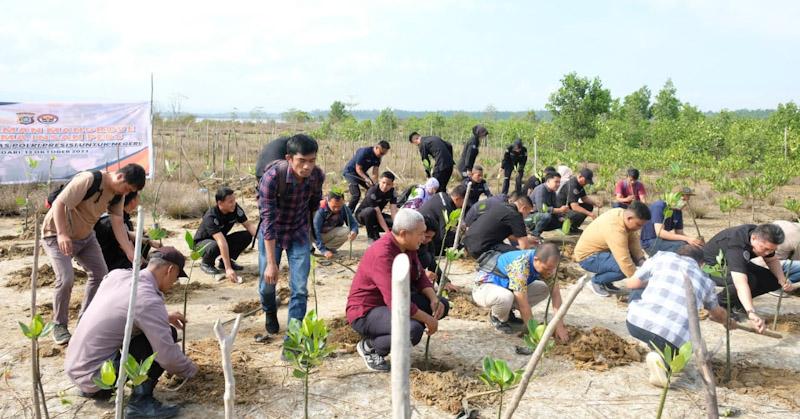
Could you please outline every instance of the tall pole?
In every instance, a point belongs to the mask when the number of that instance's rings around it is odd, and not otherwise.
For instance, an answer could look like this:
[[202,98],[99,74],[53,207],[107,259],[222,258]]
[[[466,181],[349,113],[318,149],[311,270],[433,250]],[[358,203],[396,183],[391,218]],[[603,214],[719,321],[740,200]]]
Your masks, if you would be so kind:
[[129,349],[133,324],[133,318],[138,287],[139,274],[141,261],[141,253],[144,218],[144,214],[141,206],[137,206],[137,219],[136,234],[133,267],[133,272],[125,328],[118,375],[116,395],[116,419],[123,419],[124,386],[127,379],[126,372],[124,367],[129,353]]
[[684,285],[688,311],[689,327],[695,355],[695,360],[700,371],[701,380],[705,386],[706,410],[708,418],[719,418],[715,380],[712,369],[709,364],[707,349],[701,335],[696,299],[691,282],[688,276],[684,275]]
[[409,373],[410,367],[410,320],[409,316],[410,304],[410,293],[409,274],[410,262],[407,254],[401,253],[394,259],[392,267],[392,296],[391,337],[392,360],[391,369],[392,419],[407,419],[411,418]]

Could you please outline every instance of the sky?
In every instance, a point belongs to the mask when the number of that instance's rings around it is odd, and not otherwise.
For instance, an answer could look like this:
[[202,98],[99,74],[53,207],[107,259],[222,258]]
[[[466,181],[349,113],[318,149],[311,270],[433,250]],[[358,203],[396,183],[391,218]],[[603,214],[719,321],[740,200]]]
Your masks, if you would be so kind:
[[335,99],[353,104],[353,109],[456,110],[479,111],[492,104],[497,110],[542,110],[566,73],[573,72],[589,78],[599,77],[614,97],[623,97],[646,84],[655,95],[669,77],[673,80],[680,99],[704,110],[775,108],[779,102],[799,101],[800,1],[739,0],[489,1],[458,0],[272,1],[35,1],[9,2],[4,6],[0,28],[0,101],[51,102],[129,102],[150,100],[150,73],[154,74],[154,99],[158,110],[168,111],[175,106],[186,112],[281,112],[288,109],[327,109]]

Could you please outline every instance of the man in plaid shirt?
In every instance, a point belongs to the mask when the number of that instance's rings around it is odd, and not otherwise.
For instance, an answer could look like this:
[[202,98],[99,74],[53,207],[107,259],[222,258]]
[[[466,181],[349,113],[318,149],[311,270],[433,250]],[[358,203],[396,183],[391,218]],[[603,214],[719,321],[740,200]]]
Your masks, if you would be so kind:
[[306,135],[299,134],[290,138],[287,144],[286,160],[279,160],[270,164],[265,171],[259,183],[259,203],[261,226],[258,232],[259,254],[259,290],[262,307],[266,315],[265,328],[269,334],[277,334],[279,330],[275,292],[278,276],[281,253],[286,252],[289,264],[291,297],[289,305],[288,318],[302,320],[305,316],[308,293],[307,288],[307,280],[310,268],[310,250],[309,235],[310,217],[318,207],[322,196],[322,186],[325,177],[323,172],[316,164],[318,145],[314,139]]
[[[714,282],[702,271],[703,255],[702,249],[689,245],[683,245],[676,253],[661,251],[645,262],[626,283],[636,288],[646,287],[641,298],[630,303],[627,316],[627,327],[631,335],[649,346],[653,344],[661,350],[668,346],[676,353],[679,347],[690,340],[689,322],[684,282],[684,277],[688,277],[692,284],[697,304],[694,310],[704,307],[709,311],[709,318],[725,325],[728,321],[726,310],[719,306],[716,296]],[[666,383],[666,374],[658,365],[660,358],[656,352],[650,352],[646,359],[650,375],[651,384],[661,387]]]

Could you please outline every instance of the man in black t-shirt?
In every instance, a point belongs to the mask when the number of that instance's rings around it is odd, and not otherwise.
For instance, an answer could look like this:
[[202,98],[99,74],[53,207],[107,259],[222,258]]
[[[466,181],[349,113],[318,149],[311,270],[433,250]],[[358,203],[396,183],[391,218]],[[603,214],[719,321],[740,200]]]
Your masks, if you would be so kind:
[[[195,244],[199,248],[207,246],[201,262],[201,270],[210,275],[219,275],[223,268],[225,272],[225,277],[232,282],[237,282],[236,270],[243,270],[242,266],[234,262],[251,241],[256,232],[256,226],[249,222],[244,211],[236,202],[234,191],[226,186],[221,186],[215,194],[216,205],[207,210],[194,237]],[[236,223],[242,224],[246,230],[228,234]],[[221,256],[218,266],[214,266],[216,259]]]
[[[502,253],[515,250],[532,248],[536,244],[536,240],[529,239],[524,220],[534,208],[529,197],[520,195],[514,203],[496,205],[478,218],[470,227],[464,237],[464,246],[469,254],[476,259],[486,252],[492,250]],[[505,244],[506,239],[517,245]]]
[[436,220],[439,228],[437,233],[433,239],[433,245],[438,253],[444,240],[446,246],[452,246],[454,239],[455,228],[448,232],[444,231],[448,222],[447,217],[455,210],[463,207],[465,199],[466,189],[465,185],[458,185],[452,189],[449,193],[443,192],[439,192],[432,197],[420,207],[418,211],[425,217],[429,217]]
[[492,207],[506,203],[513,203],[520,195],[512,191],[511,195],[502,194],[494,195],[490,198],[478,201],[475,205],[471,206],[464,216],[463,225],[464,227],[468,228],[482,215],[488,211]]
[[480,196],[484,195],[488,198],[493,197],[488,184],[483,177],[483,167],[479,165],[474,165],[471,170],[469,177],[465,178],[462,183],[466,187],[470,181],[472,185],[470,189],[469,195],[466,199],[464,207],[467,212],[471,206],[478,202]]
[[[704,262],[709,265],[717,264],[716,258],[720,251],[723,253],[729,274],[725,281],[734,285],[735,289],[730,289],[732,310],[747,314],[748,319],[759,332],[765,330],[764,320],[756,314],[753,302],[754,297],[782,288],[788,292],[795,289],[784,275],[780,262],[775,256],[775,250],[785,239],[785,235],[779,227],[773,224],[747,224],[723,230],[713,237],[704,247]],[[718,296],[720,305],[727,308],[727,300],[724,289]],[[750,259],[762,257],[768,268],[756,265]],[[715,277],[715,281],[721,280]],[[724,286],[724,282],[718,285]]]
[[[103,214],[94,227],[95,234],[103,254],[109,272],[115,269],[131,269],[132,263],[125,254],[114,235],[109,214]],[[128,236],[132,244],[135,243],[135,235],[131,219],[131,215],[136,209],[139,204],[138,192],[134,191],[125,195],[123,210],[123,222],[127,229]],[[145,235],[143,239],[141,252],[144,263],[151,246],[155,248],[161,247],[160,242],[151,242],[149,238]]]
[[[366,227],[369,244],[380,238],[380,231],[390,233],[392,222],[397,212],[397,200],[394,188],[395,175],[391,172],[387,171],[382,173],[376,185],[374,185],[367,190],[366,195],[358,210],[357,221]],[[383,209],[389,203],[390,215],[383,213]]]
[[571,223],[571,233],[578,233],[582,230],[578,229],[587,217],[594,218],[592,211],[597,204],[588,197],[584,187],[585,185],[593,183],[593,171],[587,168],[580,170],[579,174],[575,177],[571,179],[558,190],[557,197],[557,206],[567,205],[569,209],[565,215],[565,219],[570,219]]
[[422,137],[418,132],[412,132],[409,137],[409,142],[418,146],[423,164],[430,166],[430,157],[433,157],[435,161],[431,176],[431,171],[427,166],[425,169],[427,177],[435,177],[439,183],[439,191],[446,192],[448,183],[452,174],[454,165],[453,152],[452,145],[441,138],[437,136],[430,136]]
[[[379,170],[382,159],[390,150],[390,145],[387,141],[383,140],[374,146],[359,148],[348,162],[343,171],[343,176],[348,183],[348,186],[351,197],[348,206],[351,211],[355,211],[358,204],[361,198],[361,188],[367,189],[377,183]],[[372,168],[374,179],[367,172]]]

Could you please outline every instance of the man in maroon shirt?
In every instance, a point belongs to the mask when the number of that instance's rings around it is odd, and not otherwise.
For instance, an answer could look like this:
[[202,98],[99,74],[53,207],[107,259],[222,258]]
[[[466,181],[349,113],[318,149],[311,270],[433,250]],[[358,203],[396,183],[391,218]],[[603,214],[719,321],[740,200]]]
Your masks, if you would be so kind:
[[390,353],[391,340],[392,265],[395,257],[404,252],[410,260],[410,281],[411,289],[410,318],[410,331],[412,346],[419,343],[426,328],[430,336],[438,330],[438,320],[446,316],[449,309],[449,302],[441,296],[438,300],[432,284],[426,275],[417,255],[417,251],[423,239],[426,228],[423,216],[412,209],[400,209],[392,226],[392,233],[383,236],[367,249],[362,259],[352,283],[347,303],[346,316],[353,329],[364,338],[357,344],[357,350],[364,360],[367,367],[374,371],[387,372],[391,369],[384,357]]

